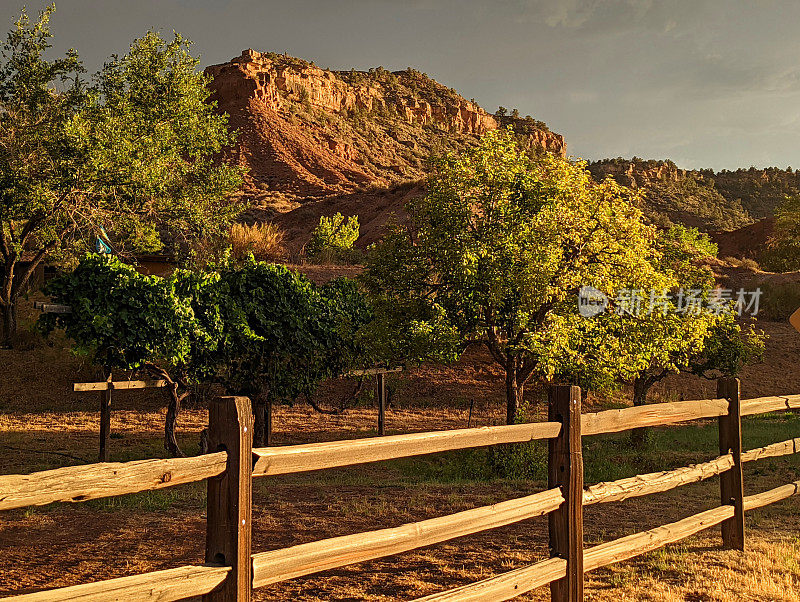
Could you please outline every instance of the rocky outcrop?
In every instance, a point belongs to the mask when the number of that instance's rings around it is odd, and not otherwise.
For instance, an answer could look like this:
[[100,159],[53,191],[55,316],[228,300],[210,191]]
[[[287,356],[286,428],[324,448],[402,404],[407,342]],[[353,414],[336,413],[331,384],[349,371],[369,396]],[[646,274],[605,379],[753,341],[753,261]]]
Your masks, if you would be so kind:
[[671,161],[658,161],[654,160],[644,161],[634,158],[630,160],[613,159],[595,162],[589,165],[590,170],[596,180],[600,181],[610,176],[619,183],[630,188],[642,188],[657,182],[678,182],[686,176],[686,170],[680,169]]
[[[278,194],[294,198],[327,196],[372,185],[384,186],[424,177],[424,163],[433,151],[458,150],[474,143],[478,136],[499,127],[498,120],[476,104],[463,98],[454,91],[413,70],[390,72],[378,67],[368,72],[326,70],[306,61],[284,55],[247,50],[227,63],[208,67],[206,71],[217,107],[230,115],[231,125],[239,130],[238,146],[229,154],[248,170],[247,182],[250,195],[266,198]],[[566,147],[561,136],[539,126],[525,128],[524,138],[529,146],[565,155]]]
[[547,130],[534,130],[525,133],[526,145],[530,148],[540,148],[561,156],[566,156],[566,143],[563,136]]
[[[382,82],[369,79],[362,84],[350,84],[333,72],[293,58],[271,53],[263,53],[248,49],[228,63],[208,67],[205,73],[213,78],[215,91],[220,99],[233,96],[257,98],[272,110],[280,111],[292,97],[308,102],[312,107],[329,112],[394,112],[408,122],[423,126],[438,124],[453,132],[481,134],[499,127],[496,120],[476,104],[457,97],[454,102],[447,104],[433,104],[412,94],[402,95]],[[403,77],[407,72],[391,74],[398,78]]]

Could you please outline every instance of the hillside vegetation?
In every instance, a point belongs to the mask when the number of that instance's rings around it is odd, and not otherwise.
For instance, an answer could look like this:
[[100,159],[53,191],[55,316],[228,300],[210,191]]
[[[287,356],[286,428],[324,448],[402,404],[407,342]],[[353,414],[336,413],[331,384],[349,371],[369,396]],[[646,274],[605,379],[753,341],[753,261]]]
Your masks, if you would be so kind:
[[679,168],[670,160],[644,160],[634,156],[631,160],[621,158],[607,159],[589,163],[588,167],[595,179],[600,180],[610,176],[619,183],[640,192],[642,197],[642,210],[657,225],[667,226],[673,223],[679,223],[705,231],[724,230],[734,230],[754,222],[753,218],[738,198],[727,197],[716,187],[713,172],[684,170]]
[[772,216],[778,206],[785,200],[786,196],[795,196],[800,194],[800,170],[794,170],[790,167],[783,169],[772,167],[761,169],[751,167],[747,169],[739,169],[732,171],[724,170],[714,173],[709,170],[699,172],[705,174],[709,172],[719,193],[727,199],[732,201],[739,200],[743,206],[754,219],[760,219]]

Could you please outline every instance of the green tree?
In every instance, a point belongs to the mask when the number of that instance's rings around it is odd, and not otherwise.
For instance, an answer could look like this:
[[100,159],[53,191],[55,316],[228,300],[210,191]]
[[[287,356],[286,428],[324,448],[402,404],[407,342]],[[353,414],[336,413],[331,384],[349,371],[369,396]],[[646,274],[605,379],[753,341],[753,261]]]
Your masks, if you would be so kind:
[[372,315],[355,283],[344,278],[318,287],[303,276],[282,266],[255,261],[251,256],[240,264],[225,262],[206,271],[178,270],[167,278],[143,275],[114,257],[87,255],[72,272],[65,273],[48,284],[47,291],[56,302],[71,305],[71,314],[45,314],[40,325],[46,333],[59,326],[75,342],[76,350],[108,370],[141,370],[168,381],[170,398],[165,427],[165,447],[172,455],[182,455],[174,433],[179,410],[193,383],[216,382],[230,394],[246,395],[252,398],[256,416],[255,441],[264,445],[267,403],[293,401],[302,395],[309,397],[320,381],[364,364],[366,346],[360,332]]
[[694,229],[681,226],[674,226],[660,232],[656,243],[662,253],[657,268],[674,276],[680,288],[679,296],[674,296],[661,310],[631,322],[630,356],[626,361],[637,369],[632,381],[634,406],[643,405],[652,386],[672,374],[688,372],[707,377],[714,375],[735,376],[744,364],[757,359],[763,350],[763,335],[752,329],[744,329],[737,323],[733,305],[718,301],[712,311],[691,307],[691,299],[707,304],[714,299],[715,280],[712,272],[702,261],[707,258],[716,256],[717,249],[707,236]]
[[[451,155],[434,160],[428,195],[409,204],[410,228],[394,227],[370,255],[364,280],[379,312],[389,348],[383,352],[408,357],[457,357],[468,342],[482,342],[506,373],[507,422],[515,422],[525,386],[533,378],[551,380],[562,373],[563,348],[579,349],[575,342],[598,328],[594,322],[577,314],[577,293],[582,285],[590,285],[614,299],[617,289],[671,288],[677,281],[655,267],[660,252],[654,243],[656,233],[620,186],[610,180],[595,185],[582,163],[575,164],[550,154],[531,156],[518,147],[510,130],[488,133],[477,146],[459,157]],[[575,360],[594,367],[586,372],[616,369],[613,360],[584,356]]]
[[330,217],[321,216],[318,224],[311,233],[310,239],[306,246],[306,252],[309,257],[320,259],[336,260],[344,258],[353,247],[359,236],[360,228],[358,216],[350,216],[346,218],[339,212]]
[[780,272],[795,271],[800,269],[800,196],[788,196],[784,201],[775,211],[775,225],[773,234],[768,241],[767,247],[762,253],[759,259],[764,268],[771,271]]
[[[659,231],[655,243],[659,251],[654,267],[675,280],[680,288],[669,295],[667,291],[631,291],[626,300],[641,299],[641,311],[635,316],[620,311],[619,304],[614,312],[597,316],[592,323],[593,334],[577,340],[578,352],[571,355],[576,358],[593,357],[613,362],[619,367],[616,377],[619,383],[596,381],[597,374],[586,374],[587,365],[581,362],[561,361],[565,375],[587,386],[614,388],[619,384],[631,384],[633,393],[633,405],[638,406],[646,404],[648,393],[654,385],[670,375],[685,372],[709,378],[721,375],[735,376],[743,365],[758,358],[763,350],[763,334],[751,328],[741,328],[731,303],[710,304],[714,299],[714,275],[702,260],[717,254],[716,246],[708,240],[708,236],[690,228],[674,226]],[[644,441],[646,429],[634,429],[631,439],[639,445]],[[598,374],[611,375],[612,370],[604,370]]]
[[219,234],[242,207],[227,198],[242,182],[239,168],[215,164],[212,157],[232,141],[225,116],[214,113],[205,80],[189,50],[189,43],[177,34],[169,42],[152,32],[133,42],[128,55],[111,58],[88,86],[79,76],[84,71],[74,50],[51,62],[44,56],[50,45],[49,19],[54,9],[52,5],[32,23],[24,11],[4,43],[0,68],[0,232],[2,333],[0,344],[9,345],[16,328],[16,303],[38,266],[45,261],[69,263],[86,251],[101,232],[106,232],[115,251],[122,254],[159,250],[170,244],[174,250],[185,250],[190,240]]
[[187,396],[190,384],[213,377],[216,372],[217,360],[225,332],[219,306],[219,275],[178,270],[171,277],[145,276],[115,257],[88,254],[74,270],[63,274],[47,283],[46,291],[55,301],[70,305],[72,311],[68,314],[44,314],[39,325],[46,334],[56,327],[64,327],[66,335],[75,342],[76,351],[88,357],[108,373],[115,370],[142,371],[167,380],[170,399],[165,424],[165,448],[173,455],[183,455],[176,440],[175,427],[181,405]]

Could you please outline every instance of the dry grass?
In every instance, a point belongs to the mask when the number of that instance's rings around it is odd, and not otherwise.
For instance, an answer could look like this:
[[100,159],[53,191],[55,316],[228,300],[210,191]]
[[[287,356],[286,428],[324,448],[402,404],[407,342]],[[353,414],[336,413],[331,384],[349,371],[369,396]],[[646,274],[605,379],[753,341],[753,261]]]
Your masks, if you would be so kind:
[[[201,483],[166,490],[71,505],[58,505],[7,512],[0,517],[0,548],[5,556],[0,578],[0,596],[203,562],[205,486]],[[447,480],[441,465],[466,460],[450,454],[309,473],[254,481],[254,551],[264,551],[335,536],[418,521],[533,493],[546,485],[536,480]],[[718,530],[710,530],[674,546],[587,575],[586,599],[606,602],[631,600],[724,602],[782,600],[800,602],[800,497],[795,497],[747,514],[747,552],[721,551]],[[95,460],[97,450],[97,395],[72,393],[71,382],[94,379],[93,369],[56,347],[40,346],[21,352],[0,351],[0,461],[0,473],[23,473]],[[257,590],[254,600],[389,600],[414,598],[482,579],[546,558],[547,520],[539,518],[383,559],[351,566]],[[475,400],[471,424],[480,426],[502,422],[502,376],[481,351],[471,351],[459,365],[445,368],[422,367],[392,378],[393,404],[386,417],[389,433],[466,427],[471,399]],[[638,455],[625,447],[623,437],[589,440],[585,452],[587,483],[701,461],[716,454],[715,422],[698,426],[664,429],[651,453]],[[719,504],[718,480],[714,479],[664,494],[586,509],[587,546],[674,521]],[[111,447],[112,461],[165,456],[162,442],[165,396],[159,391],[115,392]],[[278,445],[374,435],[377,413],[367,399],[343,415],[320,415],[301,405],[276,409],[275,432]],[[774,325],[766,364],[750,369],[742,385],[746,396],[800,391],[796,334],[787,327]],[[800,458],[767,459],[746,466],[745,483],[749,495],[798,478]],[[797,421],[748,418],[744,428],[747,449],[785,438],[797,430]],[[195,454],[199,432],[208,419],[199,403],[180,414],[178,437],[185,450]],[[713,385],[702,381],[670,379],[657,398],[708,396]],[[352,387],[332,385],[322,401],[332,406]],[[548,601],[547,587],[519,599]]]
[[[73,505],[59,505],[6,512],[0,525],[0,543],[7,561],[0,575],[0,595],[66,585],[202,562],[205,502],[202,483],[174,489]],[[254,551],[264,551],[324,538],[413,522],[525,495],[544,488],[544,483],[529,481],[447,482],[431,478],[441,458],[435,456],[254,481]],[[731,601],[800,600],[800,504],[797,497],[747,514],[748,552],[721,551],[718,530],[711,530],[679,544],[587,575],[587,600]],[[254,600],[382,600],[409,599],[479,580],[546,558],[547,522],[539,518],[380,560],[355,565],[257,590]],[[96,417],[90,412],[8,413],[0,422],[0,440],[27,451],[3,454],[0,472],[24,472],[77,462],[56,454],[61,451],[91,460],[96,450]],[[587,546],[683,518],[718,503],[718,483],[714,479],[655,496],[590,507],[586,514]],[[373,435],[376,419],[375,409],[359,408],[339,416],[321,416],[302,406],[278,408],[275,417],[276,437],[282,443]],[[112,459],[161,456],[163,410],[117,410],[113,415]],[[389,432],[463,427],[464,412],[456,409],[399,408],[388,413]],[[753,463],[745,477],[748,494],[758,492],[796,477],[797,463],[787,458]],[[187,450],[207,418],[204,411],[196,408],[183,414],[179,436]],[[670,465],[676,453],[684,460],[692,427],[667,428],[676,449],[658,461]],[[519,599],[547,601],[547,588],[541,588]],[[589,447],[586,458],[594,457],[600,447]]]
[[800,542],[796,536],[782,534],[779,525],[771,525],[770,530],[760,530],[750,534],[746,553],[719,550],[719,536],[711,531],[628,562],[591,574],[588,579],[591,600],[643,600],[665,602],[706,601],[712,602],[775,601],[800,601],[800,571],[798,565]]
[[284,232],[276,225],[270,222],[263,222],[250,225],[239,223],[233,224],[229,234],[229,238],[234,258],[243,259],[251,252],[257,260],[275,260],[285,257],[285,250],[283,246]]

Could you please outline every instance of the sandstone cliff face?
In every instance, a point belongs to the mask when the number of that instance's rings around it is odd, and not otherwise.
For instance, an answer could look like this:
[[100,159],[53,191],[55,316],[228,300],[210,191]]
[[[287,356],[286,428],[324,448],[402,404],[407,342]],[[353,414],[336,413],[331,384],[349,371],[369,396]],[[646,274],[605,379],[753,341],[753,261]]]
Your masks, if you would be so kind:
[[[424,163],[433,151],[458,150],[476,142],[478,136],[499,127],[498,121],[476,104],[461,97],[456,92],[413,70],[392,73],[380,68],[366,72],[325,70],[305,61],[283,55],[247,50],[230,62],[207,67],[214,98],[219,108],[231,116],[231,125],[240,131],[237,147],[232,151],[233,158],[249,169],[248,186],[251,196],[267,199],[277,194],[292,198],[327,196],[370,185],[383,186],[424,177]],[[542,127],[526,127],[524,135],[530,146],[565,155],[566,147],[562,137]]]
[[610,176],[621,184],[634,189],[648,186],[656,182],[678,182],[686,176],[686,170],[680,169],[670,161],[638,161],[634,159],[628,161],[611,160],[595,162],[589,166],[595,179],[600,180]]

